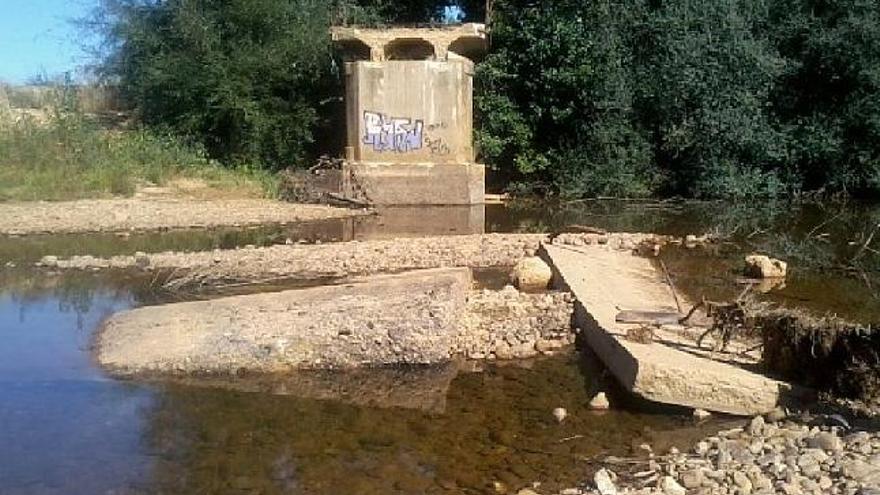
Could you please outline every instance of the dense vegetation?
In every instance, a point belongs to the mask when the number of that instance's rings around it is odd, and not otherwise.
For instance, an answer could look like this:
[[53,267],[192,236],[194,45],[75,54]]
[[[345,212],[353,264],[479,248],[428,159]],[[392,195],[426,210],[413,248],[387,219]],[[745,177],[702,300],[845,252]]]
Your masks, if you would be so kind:
[[[699,197],[769,196],[817,191],[875,195],[880,193],[880,12],[876,0],[742,0],[695,2],[652,0],[495,0],[492,10],[492,49],[477,71],[477,141],[482,159],[517,188],[570,197],[676,195]],[[145,123],[196,140],[223,163],[255,163],[268,168],[307,164],[307,158],[322,152],[338,153],[342,137],[340,63],[329,44],[327,26],[336,23],[416,22],[434,20],[445,1],[392,2],[385,0],[107,0],[93,22],[107,34],[102,73],[119,83]],[[474,0],[461,4],[478,21],[486,2]]]
[[507,0],[496,5],[492,55],[479,69],[477,104],[482,119],[478,134],[487,162],[498,165],[513,164],[512,176],[530,186],[540,185],[566,195],[616,195],[677,194],[700,197],[772,195],[822,189],[860,194],[880,194],[880,6],[871,0],[750,0],[695,2],[620,0],[531,2]]
[[0,86],[0,200],[63,200],[118,195],[126,196],[133,194],[139,184],[165,185],[177,179],[198,179],[211,194],[259,195],[272,194],[276,181],[266,173],[258,170],[224,167],[208,157],[204,150],[177,137],[147,129],[107,130],[105,125],[80,110],[80,102],[71,87],[62,85],[53,90],[41,92],[30,107],[24,106],[22,101],[6,101],[4,88]]

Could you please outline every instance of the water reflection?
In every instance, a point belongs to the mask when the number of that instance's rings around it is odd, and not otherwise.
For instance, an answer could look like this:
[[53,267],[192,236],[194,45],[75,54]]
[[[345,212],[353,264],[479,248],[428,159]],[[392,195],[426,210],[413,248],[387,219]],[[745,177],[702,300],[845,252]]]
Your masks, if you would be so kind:
[[[573,356],[534,362],[531,367],[490,366],[482,373],[462,373],[451,382],[443,414],[416,409],[370,407],[341,402],[249,393],[219,389],[165,386],[150,417],[149,444],[161,461],[154,467],[152,491],[170,493],[222,493],[240,490],[259,493],[489,493],[497,480],[516,490],[540,480],[546,488],[572,486],[583,473],[585,459],[609,453],[629,454],[632,446],[651,439],[654,431],[676,432],[683,444],[699,434],[681,435],[687,420],[674,417],[624,412],[596,414],[586,409],[588,383]],[[551,414],[552,408],[561,406],[569,409],[569,417],[559,425]]]
[[0,296],[0,403],[0,494],[35,494],[104,493],[141,482],[151,469],[152,459],[140,451],[144,421],[143,412],[151,407],[152,393],[144,388],[110,381],[91,364],[88,351],[93,330],[106,315],[130,306],[130,297],[92,286],[84,292],[62,284],[53,283],[51,288],[35,289],[40,284],[21,282],[29,287],[27,292],[6,292]]
[[[330,373],[283,380],[248,380],[138,384],[108,380],[91,362],[89,348],[93,331],[105,315],[144,301],[144,289],[130,280],[88,275],[51,278],[36,282],[23,275],[9,284],[26,290],[9,290],[0,297],[0,425],[0,494],[202,493],[487,493],[495,480],[519,488],[538,480],[562,487],[577,482],[587,458],[605,453],[628,453],[632,445],[666,433],[677,436],[688,430],[688,418],[620,411],[598,416],[585,407],[593,386],[575,354],[519,366],[489,366],[483,373],[449,368],[416,371],[392,370],[383,375],[355,374],[337,381]],[[557,406],[569,409],[569,419],[559,425],[549,412]],[[683,447],[703,431],[679,438]]]

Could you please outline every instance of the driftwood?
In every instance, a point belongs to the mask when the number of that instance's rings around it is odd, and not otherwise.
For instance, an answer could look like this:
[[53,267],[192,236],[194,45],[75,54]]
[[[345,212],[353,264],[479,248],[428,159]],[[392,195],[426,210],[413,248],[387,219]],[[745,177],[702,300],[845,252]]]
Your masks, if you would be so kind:
[[716,350],[725,351],[735,333],[741,333],[751,327],[746,312],[747,295],[753,286],[749,284],[733,302],[718,302],[710,301],[703,297],[679,322],[685,325],[699,308],[705,309],[706,315],[712,319],[712,324],[697,340],[697,347],[702,347],[703,339],[712,334],[718,334],[719,342],[715,345]]
[[618,313],[615,318],[618,323],[659,325],[678,324],[682,320],[682,314],[675,312],[653,311],[627,310]]

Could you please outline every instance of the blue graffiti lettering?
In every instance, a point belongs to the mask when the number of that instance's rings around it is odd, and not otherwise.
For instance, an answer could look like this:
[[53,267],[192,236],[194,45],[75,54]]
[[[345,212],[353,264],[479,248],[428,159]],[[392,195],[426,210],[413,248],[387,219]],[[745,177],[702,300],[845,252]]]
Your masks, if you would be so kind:
[[364,114],[364,143],[372,146],[375,151],[380,152],[388,151],[402,153],[420,149],[423,145],[423,131],[424,125],[422,120],[414,120],[403,118],[391,118],[379,113],[367,111]]

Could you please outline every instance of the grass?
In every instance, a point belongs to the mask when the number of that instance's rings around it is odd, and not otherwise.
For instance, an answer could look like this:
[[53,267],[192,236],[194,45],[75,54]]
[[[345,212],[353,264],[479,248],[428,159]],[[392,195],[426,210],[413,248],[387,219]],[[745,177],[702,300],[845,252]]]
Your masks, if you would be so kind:
[[142,185],[166,186],[185,179],[193,179],[221,196],[274,196],[277,188],[274,174],[249,167],[227,168],[208,158],[203,150],[185,143],[177,138],[146,130],[106,130],[81,113],[49,110],[40,115],[22,113],[0,106],[0,201],[66,200],[120,196],[132,196]]

